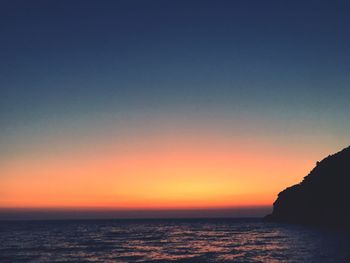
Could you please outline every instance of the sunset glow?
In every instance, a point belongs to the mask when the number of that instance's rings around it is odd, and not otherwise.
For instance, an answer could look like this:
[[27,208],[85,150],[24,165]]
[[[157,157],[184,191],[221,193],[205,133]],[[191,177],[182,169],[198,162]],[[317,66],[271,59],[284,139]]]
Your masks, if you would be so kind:
[[[327,4],[282,4],[278,1],[267,4],[264,0],[252,4],[245,1],[193,1],[114,1],[102,3],[95,1],[38,1],[22,3],[5,1],[0,21],[3,39],[0,58],[0,208],[30,208],[75,207],[128,209],[207,208],[259,206],[271,206],[278,193],[287,186],[300,182],[321,158],[344,147],[349,144],[349,63],[346,37],[348,13],[332,15]],[[316,5],[320,14],[314,16]]]
[[[123,209],[142,208],[195,208],[269,205],[273,201],[277,192],[285,185],[297,182],[314,163],[305,158],[305,154],[296,153],[294,148],[286,149],[270,146],[266,143],[242,141],[216,136],[203,135],[177,137],[149,137],[142,141],[134,138],[129,142],[127,138],[122,142],[98,143],[98,140],[84,146],[83,151],[79,148],[72,150],[72,144],[67,151],[66,147],[47,150],[47,145],[37,145],[35,153],[6,160],[1,167],[1,173],[3,177],[0,203],[1,207],[102,207]],[[74,145],[78,147],[79,141]]]
[[44,1],[5,0],[0,3],[0,262],[169,262],[173,263],[188,262],[348,262],[350,247],[350,213],[348,187],[350,183],[350,48],[350,1],[208,0],[76,0]]

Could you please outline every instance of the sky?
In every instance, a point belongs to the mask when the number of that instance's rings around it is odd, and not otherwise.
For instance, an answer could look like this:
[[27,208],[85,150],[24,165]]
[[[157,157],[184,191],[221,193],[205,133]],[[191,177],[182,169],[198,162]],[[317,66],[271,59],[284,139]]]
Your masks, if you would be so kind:
[[302,180],[319,160],[349,145],[350,81],[350,4],[346,1],[172,1],[66,1],[5,1],[0,3],[0,128],[0,208],[72,208],[159,209],[190,209],[271,206],[279,191]]

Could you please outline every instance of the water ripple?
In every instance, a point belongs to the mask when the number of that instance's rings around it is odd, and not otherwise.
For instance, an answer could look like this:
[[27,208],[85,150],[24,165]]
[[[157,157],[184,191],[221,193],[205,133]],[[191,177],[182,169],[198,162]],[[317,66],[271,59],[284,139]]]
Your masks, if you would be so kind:
[[258,220],[218,220],[142,220],[88,221],[64,221],[0,222],[0,262],[124,262],[346,262],[349,245],[349,238],[345,235],[338,234],[306,227],[274,224],[265,224]]

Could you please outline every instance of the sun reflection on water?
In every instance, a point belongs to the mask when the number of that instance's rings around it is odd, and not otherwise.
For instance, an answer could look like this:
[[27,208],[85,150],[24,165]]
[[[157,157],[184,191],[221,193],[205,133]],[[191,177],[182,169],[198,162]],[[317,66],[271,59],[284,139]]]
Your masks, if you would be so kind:
[[88,262],[228,262],[336,262],[345,261],[349,242],[319,230],[285,225],[265,224],[257,220],[140,220],[136,221],[68,221],[63,223],[55,222],[26,222],[21,224],[9,223],[0,236],[0,262],[22,261],[45,262],[51,261]]

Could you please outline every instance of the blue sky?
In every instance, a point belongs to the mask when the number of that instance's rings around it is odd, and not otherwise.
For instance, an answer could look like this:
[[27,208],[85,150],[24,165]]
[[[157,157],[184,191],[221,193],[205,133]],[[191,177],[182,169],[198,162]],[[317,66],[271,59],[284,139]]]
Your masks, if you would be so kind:
[[[0,136],[0,163],[11,166],[9,160],[18,158],[29,159],[35,156],[42,157],[49,152],[52,156],[59,146],[73,151],[90,141],[97,145],[111,138],[129,136],[127,143],[135,137],[146,139],[150,136],[190,137],[196,134],[221,136],[222,141],[234,138],[252,138],[277,147],[293,148],[293,152],[311,153],[309,159],[315,160],[349,145],[350,81],[350,5],[348,1],[142,1],[15,1],[1,1],[0,8],[0,125],[2,129]],[[14,176],[4,173],[3,178]]]
[[277,127],[292,126],[303,132],[303,123],[307,123],[339,138],[338,144],[345,143],[348,133],[349,93],[350,40],[348,11],[350,6],[346,1],[210,1],[98,1],[2,1],[0,21],[2,38],[1,44],[0,85],[2,95],[0,99],[0,122],[4,130],[0,140],[9,142],[16,133],[40,133],[51,125],[61,123],[61,127],[82,119],[116,116],[135,115],[142,119],[149,118],[158,114],[183,115],[205,118],[208,112],[231,119],[237,116],[252,122],[257,118]]

